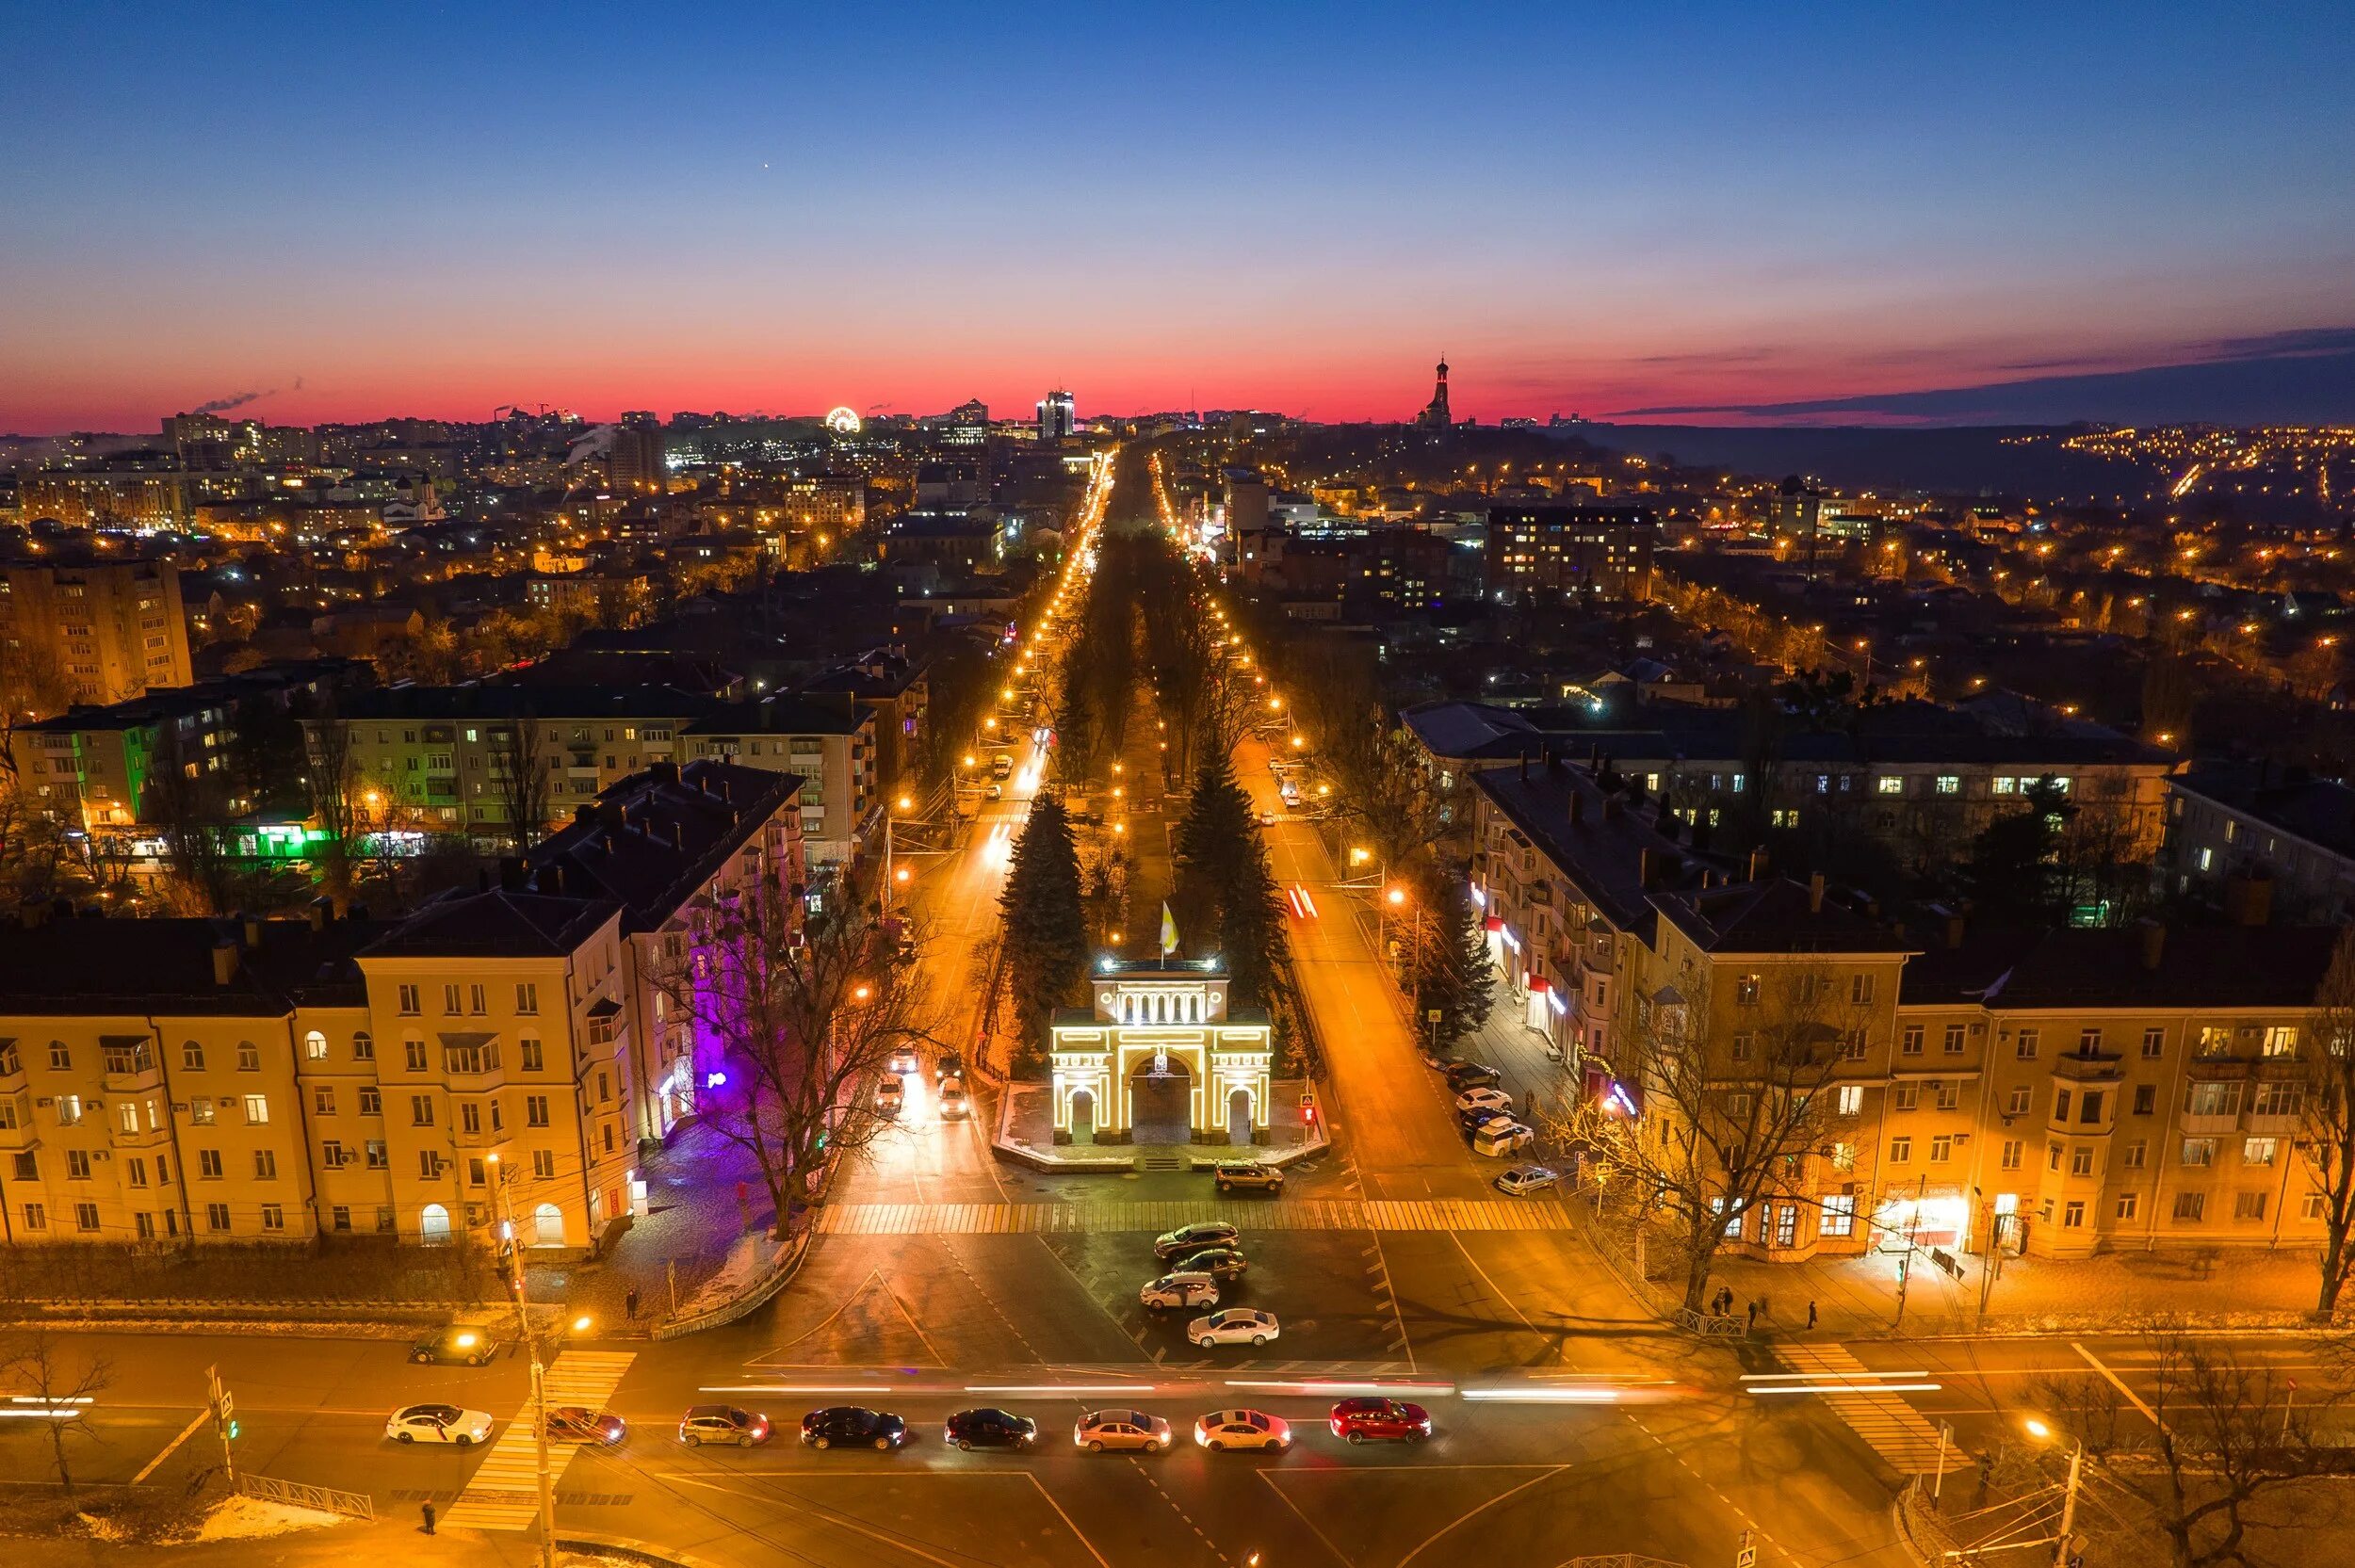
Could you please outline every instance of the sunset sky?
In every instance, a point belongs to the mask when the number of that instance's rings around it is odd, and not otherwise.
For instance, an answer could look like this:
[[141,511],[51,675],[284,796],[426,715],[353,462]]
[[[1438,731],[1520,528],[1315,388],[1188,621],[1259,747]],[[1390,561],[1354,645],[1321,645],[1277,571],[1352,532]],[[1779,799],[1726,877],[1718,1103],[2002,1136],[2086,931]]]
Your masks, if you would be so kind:
[[409,414],[482,419],[498,404],[813,412],[834,404],[926,412],[975,395],[1010,412],[1064,383],[1083,412],[1254,405],[1334,419],[1410,414],[1446,352],[1459,414],[1954,417],[1975,403],[1884,404],[1888,396],[2069,379],[2057,400],[2102,401],[2077,377],[2220,360],[2295,356],[2324,381],[2355,354],[2355,32],[2343,7],[66,7],[8,6],[8,97],[0,119],[0,432],[151,428],[164,412],[257,393],[243,408],[275,423]]

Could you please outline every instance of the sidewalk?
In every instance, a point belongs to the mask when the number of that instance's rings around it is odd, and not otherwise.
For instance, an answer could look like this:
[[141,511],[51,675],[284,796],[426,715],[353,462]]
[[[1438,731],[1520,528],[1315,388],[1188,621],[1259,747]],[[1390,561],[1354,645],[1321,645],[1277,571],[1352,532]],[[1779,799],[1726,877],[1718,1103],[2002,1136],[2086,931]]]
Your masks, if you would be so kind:
[[[756,1164],[747,1150],[698,1121],[682,1128],[641,1170],[648,1187],[648,1213],[636,1218],[600,1258],[531,1266],[528,1273],[532,1301],[560,1304],[569,1317],[585,1313],[595,1318],[598,1338],[631,1333],[625,1295],[634,1285],[641,1296],[635,1330],[642,1334],[671,1312],[671,1278],[674,1266],[678,1301],[684,1304],[703,1282],[718,1271],[741,1236],[771,1226],[775,1213]],[[746,1193],[746,1203],[737,1201],[739,1183]]]
[[[2112,1254],[2086,1259],[2006,1258],[1990,1296],[1983,1326],[1990,1333],[2085,1332],[2132,1327],[2140,1319],[2168,1315],[2202,1327],[2300,1327],[2316,1293],[2317,1264],[2303,1251],[2237,1253],[2228,1249],[2203,1255],[2177,1253]],[[1761,1300],[1760,1333],[1804,1334],[1810,1301],[1818,1309],[1817,1334],[1827,1337],[1963,1334],[1980,1333],[1981,1257],[1959,1255],[1960,1282],[1932,1265],[1926,1250],[1917,1255],[1906,1287],[1901,1326],[1898,1312],[1899,1253],[1778,1264],[1720,1255],[1712,1277],[1733,1289],[1737,1316]]]
[[[112,1543],[88,1538],[8,1538],[0,1547],[10,1568],[145,1568],[159,1562],[176,1568],[343,1568],[353,1562],[374,1561],[430,1568],[533,1568],[539,1560],[536,1535],[530,1531],[491,1531],[445,1527],[430,1537],[423,1533],[414,1509],[370,1523],[349,1522],[280,1534],[171,1544]],[[599,1556],[595,1547],[568,1548],[559,1544],[559,1568],[581,1564],[606,1568],[621,1559]]]

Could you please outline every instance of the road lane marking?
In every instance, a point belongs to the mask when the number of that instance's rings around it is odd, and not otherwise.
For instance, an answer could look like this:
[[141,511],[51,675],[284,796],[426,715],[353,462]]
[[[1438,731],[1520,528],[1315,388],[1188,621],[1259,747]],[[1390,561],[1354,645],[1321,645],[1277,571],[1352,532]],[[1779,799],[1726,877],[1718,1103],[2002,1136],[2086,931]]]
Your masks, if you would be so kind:
[[1108,1561],[1061,1505],[1038,1479],[1034,1472],[1026,1469],[1020,1473],[1028,1479],[1041,1496],[1064,1522],[1074,1536],[1102,1568],[1111,1568]]
[[1262,1468],[1254,1472],[1270,1489],[1303,1523],[1343,1568],[1354,1568],[1350,1558],[1339,1549],[1322,1530],[1284,1492],[1275,1481],[1275,1472]]
[[211,1418],[211,1411],[206,1410],[199,1412],[182,1431],[174,1437],[136,1474],[131,1482],[134,1486],[143,1483],[168,1457]]
[[2109,1367],[2080,1342],[2071,1341],[2072,1350],[2121,1394],[2133,1407],[2162,1431],[2167,1430],[2154,1409],[2146,1403]]
[[1941,1444],[1937,1431],[1910,1404],[1895,1396],[1901,1391],[1936,1391],[1938,1383],[1885,1383],[1872,1381],[1888,1375],[1875,1372],[1843,1346],[1790,1345],[1778,1346],[1777,1353],[1793,1367],[1778,1386],[1749,1382],[1742,1391],[1748,1396],[1811,1393],[1877,1455],[1903,1475],[1936,1472],[1942,1457],[1950,1469],[1970,1463],[1970,1455],[1952,1444]]
[[[448,1525],[496,1529],[523,1529],[537,1518],[538,1486],[537,1425],[529,1398],[510,1420],[443,1519]],[[635,1351],[560,1350],[544,1373],[543,1387],[546,1406],[577,1405],[602,1410],[636,1358]],[[550,1437],[548,1447],[551,1479],[560,1477],[581,1443]]]
[[1439,1540],[1488,1510],[1525,1490],[1567,1471],[1570,1466],[1566,1464],[1551,1467],[1543,1473],[1486,1500],[1442,1527],[1398,1560],[1393,1568],[1404,1568],[1423,1551]]

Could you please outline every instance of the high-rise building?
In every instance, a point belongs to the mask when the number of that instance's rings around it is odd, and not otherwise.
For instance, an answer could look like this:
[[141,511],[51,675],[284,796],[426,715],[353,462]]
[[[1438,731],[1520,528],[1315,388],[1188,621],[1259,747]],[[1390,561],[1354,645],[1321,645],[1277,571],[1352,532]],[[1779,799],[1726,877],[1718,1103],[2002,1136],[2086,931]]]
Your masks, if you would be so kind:
[[[77,562],[20,560],[0,564],[0,655],[12,673],[12,701],[52,712],[68,703],[106,704],[139,695],[152,687],[187,686],[194,679],[177,568],[154,559],[91,559]],[[41,693],[64,697],[64,703],[41,700]]]
[[662,493],[667,480],[664,432],[659,415],[642,411],[625,412],[614,433],[609,461],[611,482],[616,488],[644,493]]
[[1418,427],[1444,430],[1452,427],[1448,384],[1449,366],[1442,356],[1437,366],[1435,390],[1431,399],[1417,416],[1415,422]]
[[1038,433],[1041,440],[1058,440],[1075,435],[1078,425],[1074,399],[1067,391],[1058,388],[1038,403],[1036,412]]
[[1588,591],[1615,597],[1643,597],[1649,590],[1657,514],[1647,507],[1492,507],[1487,524],[1486,585],[1489,590],[1521,596]]

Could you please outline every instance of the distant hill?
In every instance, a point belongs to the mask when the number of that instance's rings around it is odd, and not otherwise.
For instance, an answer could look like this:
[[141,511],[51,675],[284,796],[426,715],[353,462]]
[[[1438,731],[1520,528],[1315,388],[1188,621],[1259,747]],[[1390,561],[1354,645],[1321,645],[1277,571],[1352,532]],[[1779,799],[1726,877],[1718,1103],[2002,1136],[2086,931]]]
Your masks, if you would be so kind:
[[1841,488],[1911,489],[1956,494],[1999,494],[2057,499],[2142,494],[2156,476],[2136,465],[2065,450],[2054,439],[2020,444],[2018,438],[2030,435],[2055,437],[2081,427],[1857,428],[1853,427],[1746,428],[1585,423],[1567,432],[1599,445],[1645,456],[1671,455],[1680,462],[1775,477],[1799,473]]

